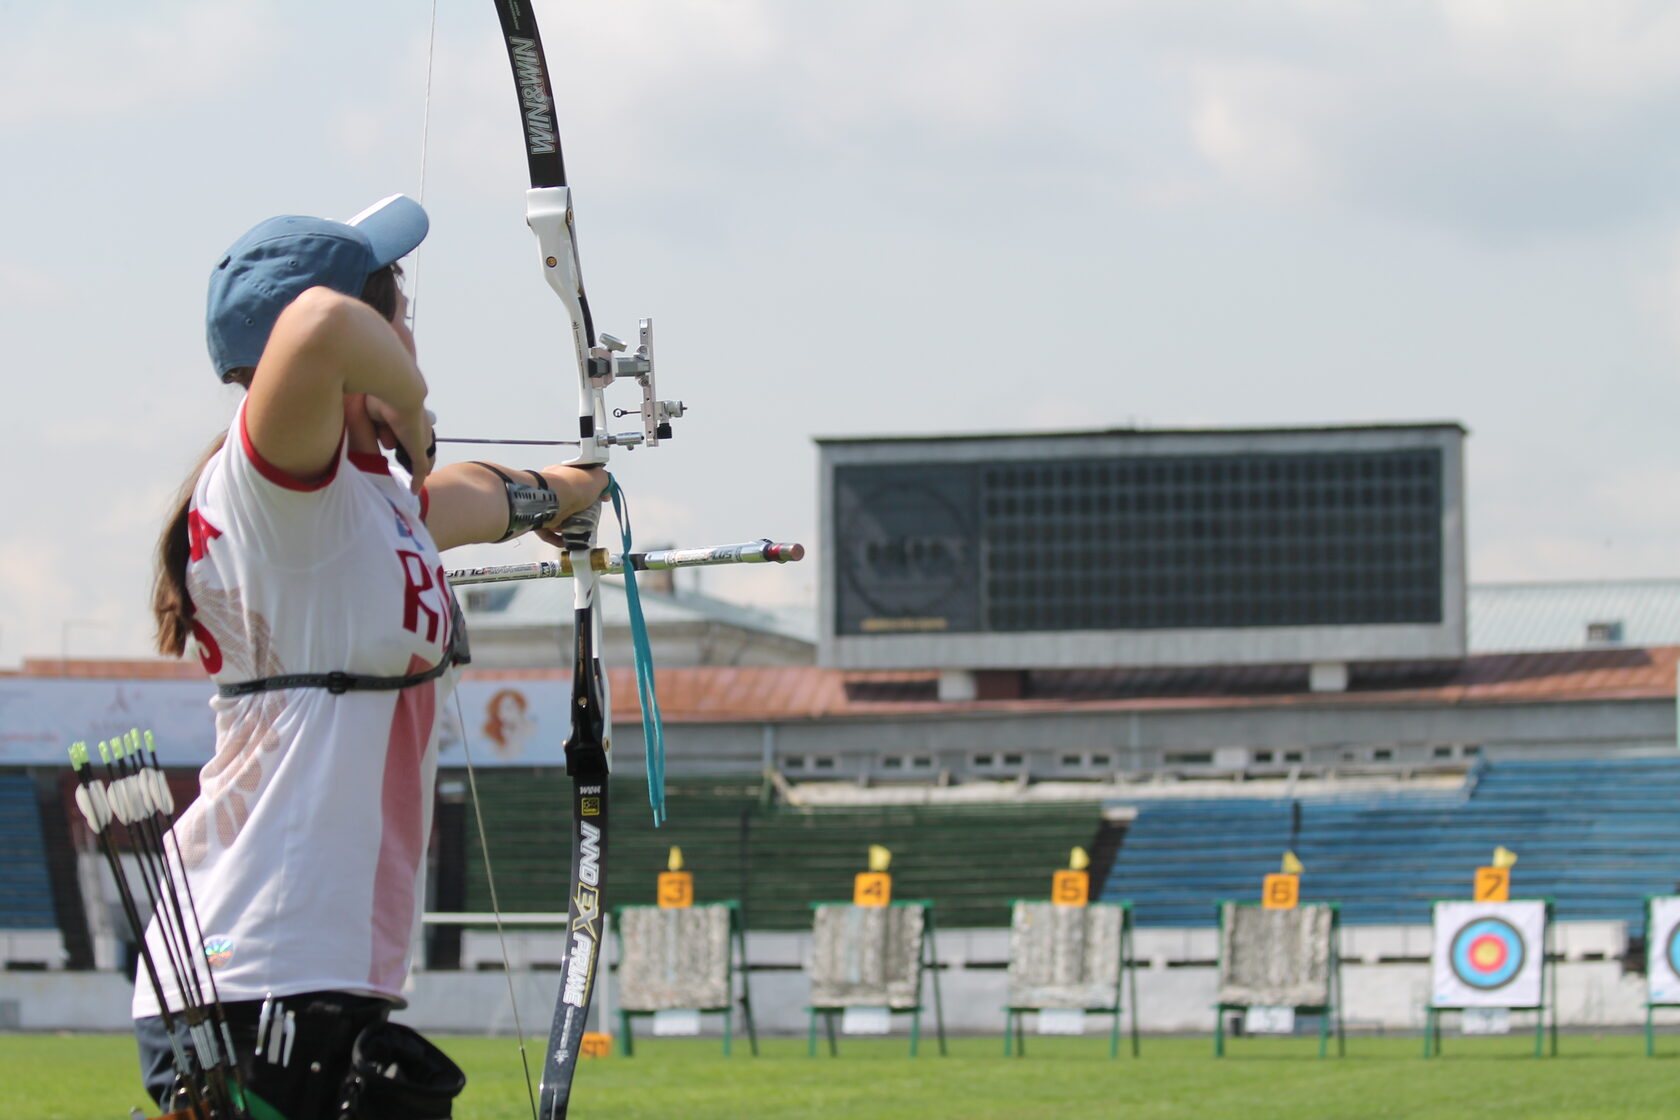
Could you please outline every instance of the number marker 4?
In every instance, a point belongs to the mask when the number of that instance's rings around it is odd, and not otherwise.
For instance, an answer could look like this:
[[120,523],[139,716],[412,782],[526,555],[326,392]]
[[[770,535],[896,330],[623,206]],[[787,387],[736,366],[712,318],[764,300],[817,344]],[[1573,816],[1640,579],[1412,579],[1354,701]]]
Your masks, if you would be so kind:
[[885,907],[890,904],[892,879],[891,874],[884,872],[865,872],[855,875],[853,904],[857,906],[874,908]]

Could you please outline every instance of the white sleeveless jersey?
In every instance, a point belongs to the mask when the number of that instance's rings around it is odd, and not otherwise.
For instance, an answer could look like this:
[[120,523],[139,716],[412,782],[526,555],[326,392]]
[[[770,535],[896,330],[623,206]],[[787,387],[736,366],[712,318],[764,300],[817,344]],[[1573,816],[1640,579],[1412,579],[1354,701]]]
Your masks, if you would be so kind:
[[[441,706],[455,683],[454,672],[402,690],[331,693],[323,688],[299,688],[211,700],[218,735],[215,757],[200,773],[201,794],[175,825],[203,932],[203,956],[224,1002],[328,989],[401,999],[422,904]],[[446,656],[451,624],[450,594],[435,545],[423,523],[424,503],[389,473],[383,457],[342,451],[330,478],[304,485],[262,461],[246,436],[242,403],[224,447],[207,463],[192,498],[187,582],[194,610],[193,632],[206,669],[218,685],[285,674],[342,672],[396,677],[426,670]],[[183,1003],[161,963],[168,959],[155,918],[147,935],[173,1010]],[[159,1013],[150,983],[142,969],[132,1006],[136,1018]]]

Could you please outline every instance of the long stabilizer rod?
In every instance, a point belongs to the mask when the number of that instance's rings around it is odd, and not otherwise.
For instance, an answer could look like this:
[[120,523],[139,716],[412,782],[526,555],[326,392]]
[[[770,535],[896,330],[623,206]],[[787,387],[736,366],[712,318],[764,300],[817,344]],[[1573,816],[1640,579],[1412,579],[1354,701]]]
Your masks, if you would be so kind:
[[[762,539],[752,542],[697,548],[660,550],[639,553],[615,554],[599,547],[590,551],[590,567],[598,574],[621,574],[627,566],[636,571],[670,569],[731,564],[784,563],[803,560],[804,546],[796,543],[779,543]],[[522,564],[459,569],[446,572],[448,583],[457,586],[547,578],[569,578],[574,574],[570,554],[564,554],[556,560]]]

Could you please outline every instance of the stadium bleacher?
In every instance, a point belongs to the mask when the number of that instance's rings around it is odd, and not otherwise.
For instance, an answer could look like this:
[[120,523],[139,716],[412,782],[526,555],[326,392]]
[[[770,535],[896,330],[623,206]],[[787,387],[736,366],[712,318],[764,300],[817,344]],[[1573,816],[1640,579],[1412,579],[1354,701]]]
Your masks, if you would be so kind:
[[[1134,902],[1138,925],[1195,927],[1213,925],[1215,900],[1251,897],[1291,845],[1306,866],[1302,900],[1339,902],[1346,925],[1427,925],[1433,900],[1466,897],[1473,872],[1501,844],[1518,852],[1512,897],[1551,897],[1559,920],[1622,920],[1635,932],[1642,928],[1644,896],[1674,893],[1680,872],[1680,757],[1492,763],[1477,768],[1459,790],[1313,796],[1290,799],[1205,798],[1141,800],[1099,897]],[[809,929],[809,902],[846,897],[871,842],[893,849],[896,896],[935,900],[941,926],[970,928],[1006,926],[1011,899],[1043,896],[1050,871],[1064,865],[1072,845],[1092,846],[1102,820],[1098,803],[877,806],[807,809],[770,805],[756,780],[674,783],[667,827],[653,830],[640,782],[614,783],[613,893],[617,903],[650,903],[670,846],[679,845],[696,877],[696,900],[742,899],[754,929]],[[567,816],[551,785],[514,771],[479,776],[503,911],[552,911],[568,887]],[[491,908],[475,831],[469,829],[465,865],[468,910]]]
[[57,922],[34,780],[24,775],[0,775],[0,930],[56,930]]
[[[1209,799],[1141,802],[1100,897],[1134,902],[1139,926],[1203,926],[1213,924],[1215,899],[1255,897],[1263,874],[1277,870],[1280,853],[1292,846],[1304,865],[1302,900],[1340,902],[1344,924],[1428,924],[1435,899],[1467,897],[1474,869],[1487,863],[1495,846],[1505,845],[1520,856],[1512,875],[1511,897],[1551,897],[1559,920],[1624,920],[1632,932],[1643,928],[1643,897],[1674,893],[1680,870],[1680,756],[1572,761],[1495,762],[1476,768],[1460,791],[1312,797],[1283,800]],[[1299,805],[1299,832],[1293,834],[1295,805]]]
[[[1091,846],[1102,824],[1099,802],[798,808],[768,803],[757,780],[671,783],[668,792],[669,821],[663,828],[653,829],[645,791],[639,779],[612,784],[611,891],[614,905],[654,903],[657,872],[665,870],[669,847],[678,845],[695,877],[695,901],[741,900],[751,929],[810,929],[810,902],[850,898],[854,874],[866,870],[867,846],[881,843],[893,852],[894,897],[935,901],[938,924],[948,928],[1006,927],[1015,897],[1047,897],[1052,871],[1066,866],[1072,846]],[[563,907],[569,876],[568,816],[562,780],[549,771],[539,783],[520,771],[477,775],[502,910],[549,911]],[[475,828],[467,828],[466,910],[488,911],[491,904]]]

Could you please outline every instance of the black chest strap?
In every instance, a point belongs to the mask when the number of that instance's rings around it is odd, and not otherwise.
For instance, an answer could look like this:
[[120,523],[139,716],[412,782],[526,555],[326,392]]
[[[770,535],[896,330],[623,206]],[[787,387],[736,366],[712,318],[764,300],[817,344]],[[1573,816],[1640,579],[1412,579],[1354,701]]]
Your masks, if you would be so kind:
[[458,602],[451,596],[451,631],[449,643],[439,663],[418,673],[395,676],[380,676],[343,672],[285,674],[218,685],[218,695],[225,698],[235,698],[263,692],[303,688],[322,688],[335,695],[351,691],[391,691],[409,688],[437,679],[454,666],[467,664],[471,661],[464,618]]
[[302,688],[323,688],[335,695],[350,691],[391,691],[415,686],[438,678],[455,664],[448,656],[439,663],[420,673],[398,676],[375,676],[343,672],[288,674],[218,685],[218,695],[231,698],[263,692]]

